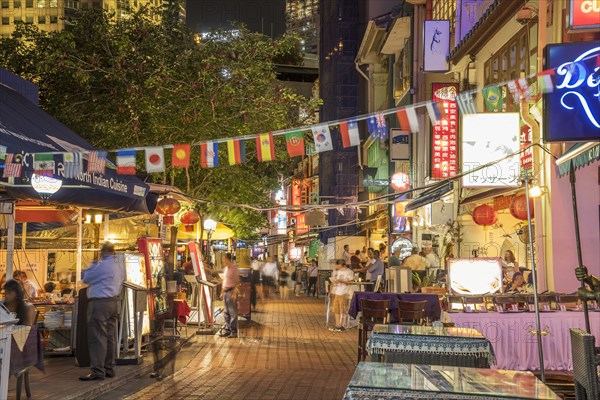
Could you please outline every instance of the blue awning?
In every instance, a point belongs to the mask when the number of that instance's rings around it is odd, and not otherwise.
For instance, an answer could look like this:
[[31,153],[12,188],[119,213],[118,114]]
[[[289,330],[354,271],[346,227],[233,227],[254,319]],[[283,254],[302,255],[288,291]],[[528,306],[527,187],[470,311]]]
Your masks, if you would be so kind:
[[569,173],[571,168],[571,164],[573,164],[574,170],[585,166],[597,160],[600,160],[600,143],[596,142],[588,142],[586,143],[578,143],[573,146],[560,157],[556,162],[559,169],[559,176],[563,176]]
[[[15,153],[15,161],[23,163],[22,177],[14,179],[14,183],[5,187],[6,192],[15,199],[39,199],[39,195],[34,191],[29,182],[33,169],[33,154],[41,152],[55,153],[55,176],[63,181],[63,187],[50,198],[51,202],[81,207],[123,212],[153,213],[158,196],[150,193],[148,185],[135,176],[118,175],[114,164],[108,160],[105,174],[101,175],[84,173],[73,179],[64,178],[62,168],[62,152],[86,152],[95,149],[91,144],[44,111],[13,89],[0,83],[0,145],[7,147],[7,153]],[[87,155],[84,154],[83,168],[85,172],[87,163]]]
[[424,192],[418,197],[407,203],[404,211],[410,211],[434,202],[439,200],[451,191],[453,190],[453,182],[446,182]]

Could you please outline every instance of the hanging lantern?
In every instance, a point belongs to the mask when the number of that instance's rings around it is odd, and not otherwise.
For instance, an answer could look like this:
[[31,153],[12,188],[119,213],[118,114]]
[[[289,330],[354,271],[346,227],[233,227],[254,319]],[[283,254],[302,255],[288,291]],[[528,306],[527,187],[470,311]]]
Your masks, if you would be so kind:
[[161,215],[163,215],[163,223],[168,225],[174,223],[174,219],[173,215],[179,211],[181,207],[180,203],[176,199],[165,197],[160,200],[157,204],[156,208],[156,212]]
[[185,224],[185,231],[188,232],[192,232],[194,229],[194,224],[198,223],[200,219],[199,213],[194,210],[187,210],[180,215],[180,219],[181,223]]
[[[521,195],[514,196],[511,202],[510,207],[510,214],[517,219],[523,220],[527,220],[527,199],[525,194],[519,194]],[[532,220],[534,217],[533,199],[530,198],[529,203]]]
[[482,205],[477,207],[473,210],[472,217],[475,223],[479,225],[486,226],[490,226],[495,224],[498,220],[498,215],[496,211],[492,207],[488,205]]

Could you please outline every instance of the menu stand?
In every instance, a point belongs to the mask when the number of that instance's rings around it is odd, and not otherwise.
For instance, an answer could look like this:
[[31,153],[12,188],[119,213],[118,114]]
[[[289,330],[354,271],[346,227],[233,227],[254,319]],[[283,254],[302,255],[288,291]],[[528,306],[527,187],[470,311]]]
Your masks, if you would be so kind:
[[[214,334],[215,330],[215,323],[214,300],[216,296],[215,290],[218,284],[207,281],[200,279],[200,277],[196,277],[197,281],[198,289],[198,293],[202,293],[201,289],[202,285],[207,286],[209,289],[211,301],[210,302],[210,318],[205,315],[205,321],[201,323],[199,317],[198,318],[198,328],[195,335],[210,335]],[[204,301],[203,296],[199,295],[197,299],[198,299],[198,310],[204,310]],[[200,317],[200,311],[197,312]]]
[[[133,284],[129,282],[124,282],[123,299],[121,305],[121,313],[118,343],[116,365],[138,365],[142,363],[142,356],[141,351],[142,337],[143,319],[144,313],[147,309],[147,305],[148,291],[145,287]],[[132,317],[134,322],[133,342],[133,346],[130,350],[129,343],[130,326],[129,322]],[[129,316],[129,301],[128,290],[133,291],[133,316]],[[121,352],[121,342],[123,350]]]

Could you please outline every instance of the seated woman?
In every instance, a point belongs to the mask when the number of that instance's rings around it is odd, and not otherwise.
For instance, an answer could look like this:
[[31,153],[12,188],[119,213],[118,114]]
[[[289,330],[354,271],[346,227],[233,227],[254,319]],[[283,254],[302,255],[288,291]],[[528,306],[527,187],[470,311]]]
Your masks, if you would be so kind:
[[505,289],[505,292],[510,293],[510,292],[515,293],[527,293],[531,291],[529,286],[526,282],[524,276],[522,272],[515,272],[512,279],[511,283],[508,284]]
[[35,308],[30,304],[25,301],[25,292],[21,284],[18,281],[10,279],[4,286],[4,306],[11,312],[15,312],[19,321],[19,325],[25,325],[29,326],[33,325],[35,317]]

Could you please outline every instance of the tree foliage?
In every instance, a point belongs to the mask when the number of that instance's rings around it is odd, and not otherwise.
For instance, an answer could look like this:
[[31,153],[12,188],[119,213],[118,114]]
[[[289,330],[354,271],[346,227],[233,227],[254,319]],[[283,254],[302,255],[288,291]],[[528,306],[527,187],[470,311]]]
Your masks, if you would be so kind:
[[[83,12],[64,31],[56,32],[39,31],[35,26],[21,24],[11,38],[0,40],[0,65],[39,85],[41,107],[99,148],[110,149],[183,143],[196,143],[203,140],[257,134],[312,122],[299,120],[299,108],[307,111],[304,115],[312,115],[318,105],[318,100],[304,98],[277,81],[273,67],[277,60],[298,60],[298,37],[285,35],[276,40],[249,31],[240,26],[237,32],[214,32],[209,36],[201,39],[174,18],[162,19],[163,23],[155,23],[161,16],[157,10],[145,8],[115,22],[113,15],[94,9]],[[277,187],[279,178],[289,172],[290,164],[283,140],[276,140],[277,162],[257,163],[254,141],[250,139],[247,143],[247,164],[231,166],[227,165],[226,146],[220,145],[220,167],[208,170],[200,168],[198,147],[192,147],[192,163],[187,178],[184,170],[170,170],[165,174],[151,179],[175,184],[196,198],[205,200],[204,211],[232,225],[239,237],[248,237],[267,221],[260,212],[239,208],[222,206],[220,202],[252,204],[259,207],[270,205],[269,192]]]

